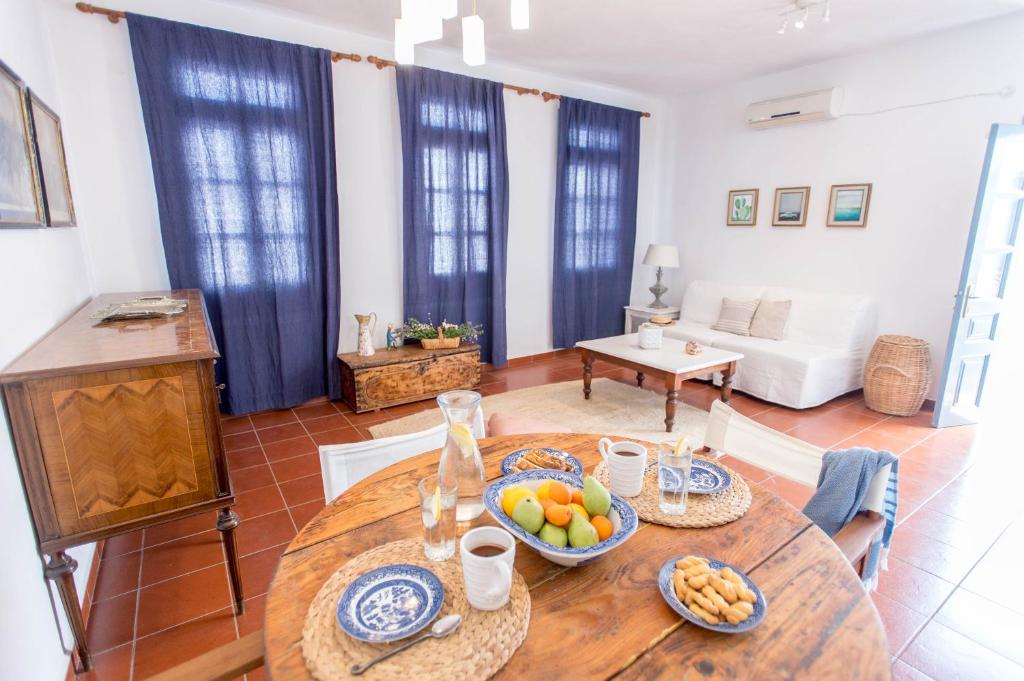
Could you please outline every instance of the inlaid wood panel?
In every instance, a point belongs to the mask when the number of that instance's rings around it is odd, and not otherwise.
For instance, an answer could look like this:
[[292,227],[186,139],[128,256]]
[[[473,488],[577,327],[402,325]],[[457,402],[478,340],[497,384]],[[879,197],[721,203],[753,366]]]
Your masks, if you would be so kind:
[[187,408],[181,376],[161,378],[58,391],[51,394],[79,518],[86,518],[193,492],[198,489],[196,466],[189,436]]

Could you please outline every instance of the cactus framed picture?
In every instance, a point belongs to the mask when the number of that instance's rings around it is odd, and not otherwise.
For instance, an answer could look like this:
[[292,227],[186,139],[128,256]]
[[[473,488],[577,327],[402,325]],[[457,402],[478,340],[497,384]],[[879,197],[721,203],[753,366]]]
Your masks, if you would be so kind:
[[729,191],[728,195],[727,218],[727,226],[756,226],[759,189],[742,189]]
[[826,223],[828,227],[865,227],[870,203],[872,183],[856,184],[832,185]]

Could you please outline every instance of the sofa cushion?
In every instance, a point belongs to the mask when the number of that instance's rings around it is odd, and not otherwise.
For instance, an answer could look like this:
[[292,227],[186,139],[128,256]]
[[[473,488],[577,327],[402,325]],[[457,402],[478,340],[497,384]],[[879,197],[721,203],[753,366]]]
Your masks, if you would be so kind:
[[749,335],[774,340],[782,340],[792,304],[792,300],[761,300],[750,324]]
[[568,433],[572,432],[569,428],[561,424],[507,412],[495,412],[489,418],[487,432],[489,436],[541,433]]
[[708,325],[687,321],[677,321],[676,323],[663,328],[663,336],[685,341],[694,341],[702,345],[711,347],[716,339],[726,335],[725,333],[711,329]]
[[726,284],[704,280],[695,280],[687,287],[682,304],[681,318],[685,321],[695,322],[707,326],[714,324],[718,320],[723,298],[748,299],[760,299],[764,286],[754,286]]
[[751,322],[758,307],[759,299],[743,299],[723,298],[718,318],[711,328],[716,330],[743,336],[749,336]]
[[797,289],[767,288],[762,298],[770,301],[793,300],[784,338],[793,342],[836,348],[856,348],[870,344],[874,329],[873,306],[869,298],[863,296],[822,293]]

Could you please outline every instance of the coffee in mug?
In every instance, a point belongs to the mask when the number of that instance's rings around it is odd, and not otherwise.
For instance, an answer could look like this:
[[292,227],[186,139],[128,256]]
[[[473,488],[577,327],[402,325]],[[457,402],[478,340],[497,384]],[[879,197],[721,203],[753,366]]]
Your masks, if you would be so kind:
[[644,446],[634,442],[613,442],[608,438],[601,438],[598,444],[599,451],[607,467],[611,491],[622,497],[634,497],[640,494],[643,488],[644,476],[647,465],[647,450]]
[[467,600],[473,608],[484,610],[496,610],[502,608],[509,600],[513,576],[513,566],[515,554],[515,541],[513,536],[502,528],[487,526],[471,530],[462,537],[460,544],[460,553]]

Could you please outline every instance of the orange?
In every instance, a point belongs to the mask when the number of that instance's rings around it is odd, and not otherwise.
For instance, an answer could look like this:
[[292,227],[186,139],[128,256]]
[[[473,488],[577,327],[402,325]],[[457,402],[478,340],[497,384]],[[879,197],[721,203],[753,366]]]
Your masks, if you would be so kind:
[[555,501],[549,498],[541,498],[540,502],[545,511],[551,506],[555,505]]
[[592,517],[590,522],[595,528],[597,532],[599,540],[602,541],[611,536],[613,532],[613,527],[610,521],[605,516],[597,515]]
[[570,503],[570,508],[575,511],[579,512],[586,520],[590,521],[590,516],[588,512],[585,507],[580,504],[574,503]]
[[552,499],[558,504],[562,505],[569,504],[572,500],[572,495],[569,489],[565,484],[558,481],[550,481],[547,491],[548,493],[548,497]]
[[548,507],[545,512],[546,519],[553,525],[560,527],[564,527],[568,525],[572,518],[572,509],[565,505],[555,504]]
[[582,490],[578,489],[574,489],[571,493],[571,502],[578,505],[583,506],[583,494]]

